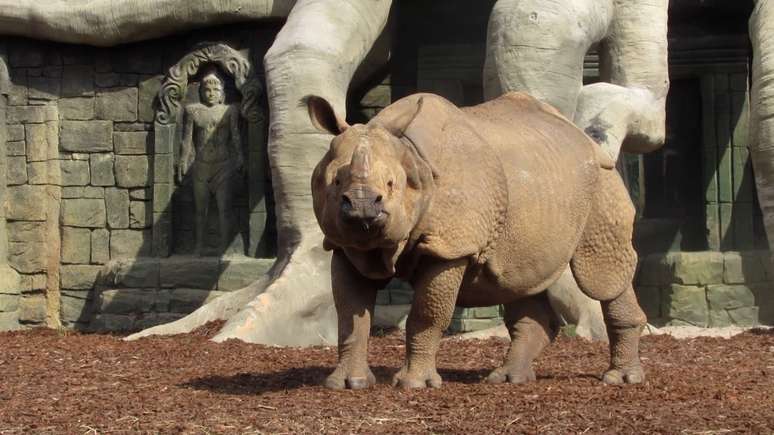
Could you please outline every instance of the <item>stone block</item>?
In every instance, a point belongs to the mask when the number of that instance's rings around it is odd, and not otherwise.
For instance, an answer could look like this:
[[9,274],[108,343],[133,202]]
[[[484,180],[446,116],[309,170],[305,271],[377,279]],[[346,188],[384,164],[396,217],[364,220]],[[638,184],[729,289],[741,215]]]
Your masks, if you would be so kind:
[[153,124],[142,122],[115,122],[114,125],[114,131],[119,132],[149,132],[153,130]]
[[635,281],[639,286],[654,286],[659,287],[671,282],[672,267],[671,263],[672,257],[662,254],[650,254],[640,260]]
[[103,266],[95,265],[62,265],[60,271],[60,284],[62,289],[71,289],[86,290],[94,288],[98,282]]
[[194,288],[210,290],[216,289],[220,272],[220,262],[219,258],[213,257],[173,257],[162,260],[160,270],[161,287],[184,288]]
[[47,286],[48,275],[44,273],[40,274],[31,275],[32,281],[31,285],[31,289],[36,290],[41,290],[46,288]]
[[83,198],[84,187],[80,186],[67,186],[62,188],[62,192],[61,195],[62,199],[68,199]]
[[58,101],[59,110],[63,120],[92,120],[95,115],[95,97],[72,97],[70,98],[63,98]]
[[103,228],[106,224],[106,213],[104,200],[96,199],[88,199],[82,198],[80,199],[66,199],[62,201],[62,221],[64,225],[69,226],[93,228]]
[[502,323],[500,319],[482,319],[458,318],[452,320],[448,329],[453,332],[471,332],[491,328],[499,325]]
[[84,186],[82,192],[82,198],[101,199],[105,199],[105,188],[101,187],[91,186]]
[[105,191],[105,202],[107,214],[107,223],[109,228],[114,229],[125,229],[129,227],[129,195],[128,190],[116,188],[107,188]]
[[15,242],[46,242],[46,222],[11,221],[7,223],[7,233],[8,241]]
[[710,308],[709,313],[709,327],[715,328],[720,327],[725,327],[733,325],[733,321],[730,316],[727,310],[723,309],[715,310]]
[[19,185],[21,186],[8,186],[7,191],[8,195],[6,203],[6,211],[5,215],[8,220],[44,221],[46,218],[45,206],[47,197],[45,186]]
[[130,190],[130,199],[135,200],[150,200],[152,197],[150,188],[138,188]]
[[0,312],[13,312],[18,310],[19,306],[20,295],[0,294]]
[[744,285],[709,285],[707,288],[707,300],[710,309],[714,310],[725,309],[732,309],[744,307],[750,307],[755,305],[755,296],[752,290],[748,287]]
[[128,121],[133,122],[137,120],[138,90],[133,87],[126,88],[118,87],[116,88],[109,88],[101,90],[97,93],[96,102],[96,115],[98,119],[117,121]]
[[27,166],[26,157],[22,156],[17,157],[7,157],[7,166],[6,181],[8,185],[19,185],[26,184],[28,179],[27,176]]
[[129,131],[127,132],[118,132],[114,133],[114,142],[116,154],[135,155],[142,155],[149,154],[150,150],[150,145],[148,139],[150,134],[146,131]]
[[727,310],[728,314],[731,319],[733,324],[739,326],[746,326],[746,327],[759,325],[759,307],[751,306],[747,307],[743,307]]
[[664,289],[662,296],[662,303],[661,312],[665,318],[672,320],[677,320],[697,326],[704,327],[708,326],[708,307],[706,299],[706,291],[704,287],[698,286],[689,286],[676,284],[672,284]]
[[194,311],[201,306],[224,294],[224,292],[212,290],[194,289],[180,288],[176,288],[171,291],[169,305],[169,311],[176,313],[182,313],[186,314]]
[[[8,141],[6,147],[6,155],[9,156],[22,156],[22,157],[26,156],[26,150],[26,145],[24,141]],[[22,130],[23,132],[23,127]]]
[[12,331],[22,329],[22,327],[19,323],[19,315],[18,311],[14,312],[0,312],[0,331]]
[[23,125],[11,125],[6,127],[6,136],[7,134],[6,140],[10,142],[24,141],[26,136],[25,135],[25,129]]
[[104,314],[97,314],[91,324],[90,329],[100,332],[112,332],[129,331],[134,330],[135,320],[134,316],[126,315]]
[[89,161],[71,160],[64,160],[60,162],[62,181],[62,186],[84,186],[89,184],[90,180]]
[[16,70],[12,70],[11,75],[11,82],[8,88],[8,100],[7,98],[8,105],[13,106],[28,105],[28,88],[26,71],[22,69],[18,69]]
[[27,323],[39,324],[45,322],[47,315],[47,305],[44,295],[36,293],[36,294],[23,295],[20,299],[18,313],[20,323]]
[[62,96],[67,97],[71,97],[94,96],[94,68],[91,66],[73,65],[63,67],[62,78]]
[[134,325],[136,330],[141,330],[149,328],[155,326],[172,322],[181,318],[185,316],[182,314],[161,312],[163,313],[153,313],[145,314],[137,319]]
[[145,77],[139,82],[139,120],[145,122],[153,122],[155,115],[154,103],[159,91],[164,77],[160,75]]
[[47,129],[46,124],[27,124],[25,127],[26,142],[27,158],[28,161],[44,161],[48,159],[49,153],[49,147]]
[[661,317],[661,291],[659,287],[653,286],[638,286],[636,289],[636,293],[639,305],[645,313],[648,319],[656,319]]
[[173,185],[168,183],[154,183],[153,188],[153,213],[166,213],[170,210],[172,194]]
[[111,231],[110,242],[110,259],[129,258],[151,255],[151,234],[149,230],[116,230]]
[[120,187],[132,188],[150,186],[148,156],[133,156],[117,155],[115,158],[115,171],[117,183]]
[[110,234],[108,230],[104,229],[97,229],[92,231],[91,236],[91,262],[97,264],[103,264],[109,262],[109,246]]
[[109,289],[101,292],[99,296],[99,302],[100,312],[104,314],[122,314],[143,313],[151,311],[155,302],[155,289]]
[[248,285],[263,276],[274,263],[274,259],[258,259],[247,257],[239,257],[235,256],[224,258],[221,263],[217,286],[218,290],[229,291],[240,289]]
[[131,201],[129,211],[129,227],[137,229],[148,228],[152,225],[152,212],[150,204],[144,201]]
[[111,63],[113,71],[125,73],[139,73],[153,74],[161,72],[161,55],[164,50],[150,50],[135,48],[130,49],[111,51]]
[[406,304],[402,305],[379,305],[375,306],[373,324],[375,326],[386,328],[392,328],[397,327],[401,329],[405,329],[405,325],[411,305]]
[[759,308],[759,322],[768,325],[774,325],[774,283],[769,282],[765,283],[752,285],[751,288],[755,295],[756,304]]
[[28,92],[28,96],[30,100],[40,100],[49,101],[58,99],[60,94],[60,84],[61,80],[57,78],[43,77],[29,77],[28,80],[29,87]]
[[89,297],[90,292],[80,291],[71,291],[63,290],[60,299],[60,318],[63,322],[67,323],[88,322],[92,318],[93,309],[92,298]]
[[156,312],[161,313],[165,313],[169,311],[169,307],[171,298],[172,289],[160,289],[156,291],[156,296],[155,303],[153,309]]
[[113,150],[112,137],[112,123],[109,121],[62,121],[61,138],[61,146],[63,150],[74,152],[104,152]]
[[8,106],[6,115],[8,124],[15,124],[42,123],[49,121],[55,121],[58,117],[58,111],[56,106],[48,105],[41,106],[30,105],[26,106]]
[[108,270],[109,282],[115,287],[138,288],[155,288],[159,286],[160,280],[160,268],[159,259],[153,258],[134,258],[130,259],[125,259],[113,260],[106,266]]
[[174,181],[174,162],[172,154],[160,154],[155,156],[154,157],[154,169],[153,176],[155,182],[170,183]]
[[94,186],[115,186],[115,178],[113,168],[114,162],[114,158],[112,154],[91,154],[90,159],[91,184]]
[[378,305],[389,305],[390,303],[390,297],[389,290],[384,289],[377,291],[377,294],[375,304]]
[[672,273],[675,284],[696,285],[717,284],[722,283],[723,277],[723,254],[719,252],[708,251],[704,252],[679,252],[672,254]]
[[749,251],[747,252],[728,252],[724,253],[724,282],[728,284],[738,284],[763,282],[767,279],[766,272],[766,264],[768,257],[768,253],[761,251]]
[[[54,163],[58,166],[59,161],[46,162],[48,161],[42,161],[40,162],[31,162],[27,164],[27,169],[26,171],[28,179],[28,184],[33,185],[42,185],[49,184],[49,173],[50,163]],[[58,173],[59,169],[57,166],[56,170]]]
[[95,82],[96,86],[103,88],[107,88],[116,87],[120,85],[120,74],[116,73],[108,72],[102,73],[97,73],[95,77]]
[[11,45],[10,50],[9,62],[12,67],[34,67],[43,66],[45,62],[45,52],[42,48],[42,44],[27,40],[28,41],[21,42]]
[[[0,267],[0,294],[18,295],[22,290],[22,275],[19,275],[13,268],[6,264],[2,264]],[[24,278],[29,277],[29,275],[25,275]]]
[[91,231],[86,228],[62,227],[61,259],[62,263],[69,264],[89,264],[91,256]]

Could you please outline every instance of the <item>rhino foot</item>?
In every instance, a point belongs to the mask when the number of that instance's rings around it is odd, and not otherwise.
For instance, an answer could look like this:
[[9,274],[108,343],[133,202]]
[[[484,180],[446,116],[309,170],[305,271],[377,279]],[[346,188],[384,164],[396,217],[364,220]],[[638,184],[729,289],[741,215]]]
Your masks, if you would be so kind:
[[508,383],[517,384],[525,383],[535,381],[536,377],[534,371],[531,367],[516,367],[508,365],[503,365],[490,373],[485,380],[486,383],[497,384],[508,382]]
[[639,364],[628,368],[612,368],[605,372],[602,377],[602,381],[607,384],[612,384],[616,385],[621,384],[636,384],[644,382],[645,378],[644,372],[641,366]]
[[392,381],[392,385],[406,389],[413,389],[430,387],[433,388],[441,388],[442,380],[435,368],[431,368],[424,370],[412,370],[410,371],[404,366],[399,372],[395,374]]
[[375,377],[370,368],[366,368],[364,376],[361,369],[357,375],[354,374],[352,370],[348,370],[339,366],[333,373],[326,378],[324,385],[328,388],[336,390],[347,389],[357,390],[358,389],[364,389],[375,385],[376,381]]

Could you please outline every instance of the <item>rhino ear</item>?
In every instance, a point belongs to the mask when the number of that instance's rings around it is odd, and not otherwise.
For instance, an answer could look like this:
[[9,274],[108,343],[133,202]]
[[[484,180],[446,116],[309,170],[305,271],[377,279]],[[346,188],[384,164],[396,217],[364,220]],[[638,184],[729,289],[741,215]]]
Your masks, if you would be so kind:
[[349,126],[343,117],[339,116],[328,101],[321,97],[311,95],[305,98],[311,122],[318,130],[327,132],[333,135],[338,135],[344,132]]

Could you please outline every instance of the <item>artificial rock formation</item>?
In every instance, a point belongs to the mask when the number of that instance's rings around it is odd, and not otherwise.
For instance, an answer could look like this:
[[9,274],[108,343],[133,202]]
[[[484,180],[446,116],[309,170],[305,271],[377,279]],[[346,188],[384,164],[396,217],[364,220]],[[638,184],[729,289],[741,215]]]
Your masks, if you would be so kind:
[[[309,181],[313,168],[327,148],[331,136],[314,131],[301,100],[310,93],[326,98],[339,113],[345,113],[345,96],[353,76],[386,59],[377,40],[384,30],[392,0],[261,0],[213,0],[194,2],[177,0],[118,2],[108,0],[39,2],[0,0],[0,33],[63,42],[107,46],[153,38],[208,25],[288,17],[264,60],[270,116],[268,151],[277,206],[278,259],[267,275],[244,289],[224,295],[181,320],[143,331],[140,335],[186,332],[209,320],[229,319],[216,340],[237,338],[253,342],[296,345],[335,342],[336,324],[330,288],[330,254],[321,250],[321,234],[312,214]],[[586,129],[615,155],[623,140],[625,149],[645,150],[657,147],[663,132],[663,98],[666,94],[665,55],[666,0],[641,5],[636,1],[588,0],[560,10],[555,2],[499,0],[490,20],[485,86],[488,100],[508,90],[523,89],[553,104]],[[603,78],[613,84],[581,87],[582,56],[592,42],[601,40]],[[575,287],[563,292],[548,292],[556,308],[578,306],[572,299],[584,297]],[[589,310],[561,312],[570,323],[588,315]],[[546,67],[565,68],[546,75]],[[654,73],[645,75],[643,64]],[[366,56],[379,58],[370,64]],[[585,27],[587,34],[576,34]]]
[[750,122],[751,143],[750,152],[754,168],[758,198],[762,211],[769,247],[774,246],[774,2],[767,0],[758,0],[749,22],[749,29],[753,52]]

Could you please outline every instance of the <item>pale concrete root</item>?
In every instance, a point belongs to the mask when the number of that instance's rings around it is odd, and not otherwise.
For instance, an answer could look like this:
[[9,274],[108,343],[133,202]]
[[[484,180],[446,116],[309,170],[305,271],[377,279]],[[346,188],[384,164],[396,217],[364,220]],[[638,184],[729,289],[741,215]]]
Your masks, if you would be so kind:
[[124,1],[102,0],[0,0],[0,34],[21,36],[68,43],[108,46],[156,38],[200,27],[239,22],[253,21],[258,19],[287,16],[297,0],[142,0]]

